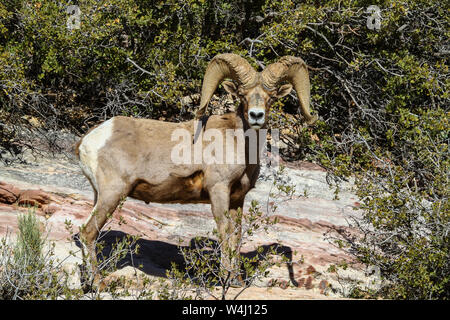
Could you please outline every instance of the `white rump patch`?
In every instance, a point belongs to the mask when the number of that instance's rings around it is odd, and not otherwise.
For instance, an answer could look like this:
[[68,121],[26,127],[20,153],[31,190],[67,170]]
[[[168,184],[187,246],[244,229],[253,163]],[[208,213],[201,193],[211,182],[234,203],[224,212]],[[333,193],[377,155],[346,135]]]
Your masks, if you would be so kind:
[[80,162],[80,166],[85,174],[88,176],[95,188],[98,192],[97,178],[98,160],[98,153],[100,149],[104,146],[112,134],[113,126],[113,122],[114,118],[111,118],[100,125],[83,138],[82,142],[79,147]]

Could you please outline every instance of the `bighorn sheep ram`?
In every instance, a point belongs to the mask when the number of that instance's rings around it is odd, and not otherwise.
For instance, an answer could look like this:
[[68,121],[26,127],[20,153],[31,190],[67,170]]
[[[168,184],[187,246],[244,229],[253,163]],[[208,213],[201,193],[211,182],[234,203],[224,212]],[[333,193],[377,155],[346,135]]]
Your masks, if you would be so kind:
[[[80,237],[88,251],[91,261],[96,262],[96,256],[94,242],[109,216],[114,212],[120,201],[128,196],[148,202],[171,203],[210,203],[221,241],[225,249],[234,248],[240,236],[231,232],[235,226],[232,218],[236,216],[238,209],[243,207],[245,195],[255,185],[259,172],[259,163],[231,164],[176,164],[171,161],[171,152],[176,142],[171,139],[174,129],[184,129],[190,132],[194,144],[194,120],[181,123],[172,123],[160,121],[117,116],[106,121],[89,132],[78,142],[76,149],[82,170],[93,187],[95,197],[93,210],[87,221],[80,229]],[[196,114],[196,118],[203,118],[205,110],[216,88],[222,83],[226,91],[240,99],[240,105],[235,112],[222,115],[211,115],[204,123],[204,131],[213,128],[225,133],[226,129],[259,129],[265,127],[268,111],[274,99],[287,95],[293,86],[297,93],[302,115],[310,125],[318,118],[310,114],[310,85],[307,67],[303,60],[297,57],[287,56],[268,66],[261,72],[257,72],[245,59],[237,55],[227,53],[215,56],[209,63],[203,81],[200,106]],[[249,146],[245,141],[246,159],[248,158]],[[226,77],[233,81],[223,81]]]

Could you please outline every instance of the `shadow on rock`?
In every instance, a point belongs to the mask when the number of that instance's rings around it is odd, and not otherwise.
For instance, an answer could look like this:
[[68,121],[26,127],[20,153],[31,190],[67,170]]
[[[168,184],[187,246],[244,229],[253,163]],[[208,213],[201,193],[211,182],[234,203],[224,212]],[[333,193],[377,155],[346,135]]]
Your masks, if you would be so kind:
[[[188,249],[201,250],[203,257],[213,257],[214,254],[220,254],[219,241],[204,237],[191,238],[189,246],[175,245],[167,242],[155,240],[141,239],[136,240],[129,248],[129,252],[125,256],[116,263],[116,267],[120,269],[129,266],[137,268],[149,275],[160,277],[166,277],[166,272],[172,268],[174,262],[179,270],[186,269],[186,264],[181,251]],[[242,256],[249,259],[254,259],[253,267],[257,267],[262,260],[266,259],[267,255],[274,254],[285,257],[290,279],[293,285],[296,286],[297,282],[294,277],[292,258],[292,250],[290,247],[281,245],[277,243],[273,243],[268,245],[263,245],[255,250],[241,253]],[[131,243],[132,236],[121,231],[111,230],[112,231],[101,232],[99,236],[99,241],[101,244],[101,250],[97,249],[97,258],[99,262],[109,259],[113,253],[113,249],[119,243]],[[78,235],[73,236],[77,246],[81,248],[81,244]],[[220,257],[216,257],[215,261],[220,261]],[[138,248],[137,252],[132,254],[130,252],[135,252],[136,247]]]

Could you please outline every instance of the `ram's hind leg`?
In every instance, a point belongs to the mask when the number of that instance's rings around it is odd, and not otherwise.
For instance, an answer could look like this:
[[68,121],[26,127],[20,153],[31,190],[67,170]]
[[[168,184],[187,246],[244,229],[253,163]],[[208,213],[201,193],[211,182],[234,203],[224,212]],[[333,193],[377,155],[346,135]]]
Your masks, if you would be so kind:
[[[80,229],[80,239],[88,254],[86,254],[83,248],[83,259],[89,258],[91,269],[94,275],[98,275],[96,247],[96,240],[102,228],[114,212],[121,201],[128,195],[129,189],[126,183],[119,178],[113,179],[109,178],[108,181],[98,184],[99,188],[95,205],[90,215],[85,224],[82,225]],[[97,279],[93,281],[97,282],[98,276]]]

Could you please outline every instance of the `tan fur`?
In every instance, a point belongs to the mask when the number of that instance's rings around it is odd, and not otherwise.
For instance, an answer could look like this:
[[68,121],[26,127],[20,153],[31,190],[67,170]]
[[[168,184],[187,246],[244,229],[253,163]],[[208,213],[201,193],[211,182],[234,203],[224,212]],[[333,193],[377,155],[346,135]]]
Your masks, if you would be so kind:
[[[81,238],[88,248],[88,252],[92,262],[96,259],[94,243],[109,214],[113,213],[120,201],[127,196],[147,202],[170,203],[211,203],[213,214],[223,239],[227,238],[226,234],[236,226],[224,217],[226,212],[236,215],[238,207],[242,208],[245,195],[256,182],[258,166],[242,164],[189,164],[173,164],[170,158],[171,150],[177,142],[171,140],[171,132],[179,127],[190,131],[193,141],[194,135],[194,121],[174,123],[143,119],[137,119],[119,116],[111,119],[112,126],[110,140],[101,143],[101,147],[89,144],[96,143],[91,137],[102,136],[96,132],[102,130],[101,125],[89,133],[91,138],[84,137],[78,147],[82,168],[98,195],[92,214],[80,231]],[[222,116],[212,116],[207,120],[204,130],[212,128],[219,129],[226,136],[226,129],[244,128],[244,120],[233,112]],[[97,150],[96,162],[89,158],[84,158],[84,150]],[[91,176],[88,172],[93,172],[95,176]]]
[[[80,230],[80,236],[87,249],[95,270],[96,258],[94,242],[108,217],[127,196],[148,202],[171,203],[210,203],[224,251],[235,249],[240,237],[240,227],[235,221],[238,210],[242,210],[246,194],[254,185],[259,173],[259,158],[256,164],[249,164],[249,150],[248,139],[244,139],[244,131],[249,128],[247,110],[264,110],[267,115],[273,99],[288,94],[292,87],[286,84],[278,88],[277,75],[295,83],[296,89],[307,88],[306,92],[297,92],[302,100],[302,113],[311,118],[309,114],[309,80],[303,70],[302,60],[292,58],[281,60],[283,64],[264,73],[256,73],[244,58],[231,54],[224,54],[213,59],[208,67],[202,89],[201,107],[197,116],[201,116],[218,84],[226,77],[232,77],[238,83],[224,82],[225,89],[240,98],[241,104],[235,113],[230,113],[220,116],[214,115],[207,118],[203,130],[217,129],[226,137],[226,129],[241,129],[241,137],[246,143],[245,155],[246,163],[240,164],[208,164],[204,162],[197,164],[176,164],[171,161],[171,153],[178,142],[171,140],[173,130],[184,129],[190,132],[193,143],[203,143],[203,148],[209,143],[199,139],[195,141],[194,120],[181,123],[175,123],[118,116],[111,119],[87,133],[76,146],[76,152],[79,156],[81,167],[94,188],[95,199],[94,208],[89,218]],[[224,255],[224,265],[230,267],[233,263]],[[292,65],[303,73],[299,75],[292,74]],[[271,87],[265,85],[264,78],[267,74]]]

